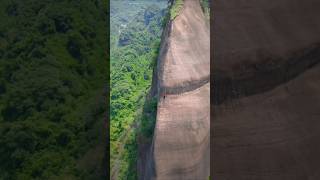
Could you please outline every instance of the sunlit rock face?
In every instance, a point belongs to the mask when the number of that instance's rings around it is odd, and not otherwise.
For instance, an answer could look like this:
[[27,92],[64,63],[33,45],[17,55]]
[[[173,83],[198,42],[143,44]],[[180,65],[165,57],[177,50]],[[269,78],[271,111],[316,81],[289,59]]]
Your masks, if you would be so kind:
[[182,10],[176,18],[171,22],[169,22],[164,32],[157,69],[158,83],[157,83],[159,98],[157,113],[157,120],[151,149],[145,169],[146,169],[145,176],[141,179],[175,180],[179,179],[192,180],[204,180],[209,178],[210,172],[210,152],[209,148],[210,142],[210,84],[209,80],[210,70],[210,38],[209,27],[205,21],[206,20],[201,8],[199,1],[193,0],[185,0]]

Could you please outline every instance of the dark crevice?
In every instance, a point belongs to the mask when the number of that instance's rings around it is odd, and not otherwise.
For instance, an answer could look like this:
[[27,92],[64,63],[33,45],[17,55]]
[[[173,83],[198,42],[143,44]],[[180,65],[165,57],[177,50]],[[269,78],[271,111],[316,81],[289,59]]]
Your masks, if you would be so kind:
[[[283,61],[280,57],[260,57],[265,59],[259,64],[253,64],[249,65],[244,69],[242,74],[238,76],[225,75],[222,71],[213,71],[212,75],[214,92],[213,95],[214,96],[213,101],[214,104],[218,105],[222,103],[226,100],[235,99],[252,95],[265,92],[273,89],[278,86],[291,80],[320,62],[320,42],[312,45],[307,48],[292,53],[287,56],[287,60]],[[248,68],[255,69],[254,71],[244,71],[250,69]],[[258,67],[264,67],[262,69]]]

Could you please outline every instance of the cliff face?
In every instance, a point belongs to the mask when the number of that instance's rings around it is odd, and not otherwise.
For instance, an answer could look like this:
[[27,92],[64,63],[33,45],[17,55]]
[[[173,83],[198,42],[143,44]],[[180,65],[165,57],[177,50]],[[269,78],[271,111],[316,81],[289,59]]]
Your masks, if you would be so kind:
[[157,76],[157,86],[159,97],[157,116],[157,120],[151,150],[146,165],[145,176],[141,179],[207,179],[209,176],[209,161],[210,157],[209,148],[210,141],[209,132],[209,111],[210,113],[209,92],[209,63],[210,65],[209,42],[210,38],[209,29],[205,22],[205,18],[200,6],[199,1],[191,0],[185,0],[183,8],[180,13],[173,21],[169,22],[164,32],[162,42],[158,63]]
[[213,5],[214,17],[213,27],[214,35],[213,42],[214,46],[213,57],[212,78],[214,82],[214,91],[212,111],[212,124],[211,128],[213,141],[211,151],[213,155],[212,162],[213,178],[220,179],[238,179],[242,180],[253,179],[273,179],[277,180],[320,179],[320,157],[318,153],[320,149],[318,141],[320,137],[320,127],[318,121],[320,117],[318,111],[320,107],[320,33],[320,25],[319,21],[320,13],[318,9],[320,2],[315,0],[284,0],[274,1],[262,0],[258,1],[248,0],[232,0],[228,1],[216,0]]
[[218,104],[227,99],[240,97],[254,94],[271,89],[282,83],[286,82],[319,62],[320,42],[320,26],[318,9],[320,2],[315,0],[302,1],[296,0],[291,1],[283,0],[272,2],[265,0],[261,1],[243,0],[238,1],[232,0],[227,2],[221,1],[214,2],[214,22],[213,30],[215,34],[213,42],[214,44],[214,64],[212,71],[212,76],[215,82],[215,103]]

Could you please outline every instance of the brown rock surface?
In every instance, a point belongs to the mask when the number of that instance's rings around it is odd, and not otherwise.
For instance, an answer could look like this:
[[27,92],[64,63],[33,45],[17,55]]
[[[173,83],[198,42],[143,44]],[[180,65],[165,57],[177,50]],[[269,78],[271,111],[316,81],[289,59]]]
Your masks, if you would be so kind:
[[212,123],[213,143],[211,151],[213,155],[213,161],[211,162],[213,170],[213,178],[224,180],[234,179],[243,180],[271,180],[301,180],[303,179],[316,180],[320,179],[320,145],[319,143],[320,137],[320,65],[307,71],[302,75],[270,91],[263,93],[230,101],[226,101],[218,106],[213,107],[214,114]]
[[154,138],[154,155],[156,175],[156,179],[167,180],[175,180],[182,179],[184,180],[207,179],[209,175],[209,167],[210,163],[209,152],[210,141],[209,137],[210,133],[210,118],[210,102],[209,95],[210,91],[209,82],[207,84],[195,90],[178,95],[167,95],[167,97],[159,103],[158,108],[157,123]]
[[161,88],[166,90],[169,93],[173,93],[191,90],[189,87],[197,88],[197,87],[209,82],[210,70],[210,37],[209,28],[206,23],[200,4],[198,0],[184,0],[184,4],[180,13],[169,26],[169,36],[164,40],[167,45],[163,50],[161,58],[163,70],[162,68],[159,79],[161,79],[160,84]]
[[214,19],[213,26],[213,44],[214,49],[212,53],[214,56],[212,74],[215,82],[215,86],[220,89],[215,91],[215,102],[220,103],[225,99],[239,96],[240,95],[248,95],[272,89],[274,87],[291,79],[318,62],[320,54],[320,12],[318,9],[320,6],[320,1],[316,0],[279,0],[275,1],[265,0],[217,0],[213,2]]
[[[210,48],[209,39],[210,41],[209,28],[205,23],[205,19],[198,0],[184,0],[184,5],[179,15],[167,26],[162,43],[158,65],[158,86],[160,94],[158,106],[156,127],[155,128],[152,148],[148,162],[146,166],[146,171],[144,179],[175,180],[204,180],[208,179],[210,171],[210,150],[209,152],[210,138],[209,133],[210,121],[209,117],[210,111],[210,85],[209,81],[210,73]],[[164,92],[167,95],[163,97]]]
[[211,164],[213,179],[226,180],[305,180],[320,180],[320,112],[320,24],[320,1],[314,0],[280,0],[276,1],[264,0],[217,0],[213,2],[214,20],[213,26],[214,36],[213,40],[214,46],[213,66],[211,75],[214,80],[214,89],[211,128],[211,138],[213,142],[211,148],[212,159]]

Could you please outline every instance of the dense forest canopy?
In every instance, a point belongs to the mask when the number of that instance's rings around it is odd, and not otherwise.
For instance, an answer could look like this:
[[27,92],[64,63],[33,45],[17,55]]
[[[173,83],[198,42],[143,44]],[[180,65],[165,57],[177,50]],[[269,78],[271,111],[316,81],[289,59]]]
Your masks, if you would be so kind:
[[105,147],[105,119],[108,72],[108,13],[108,0],[22,0],[1,0],[0,5],[0,136],[0,179],[11,180],[24,179],[103,179]]

